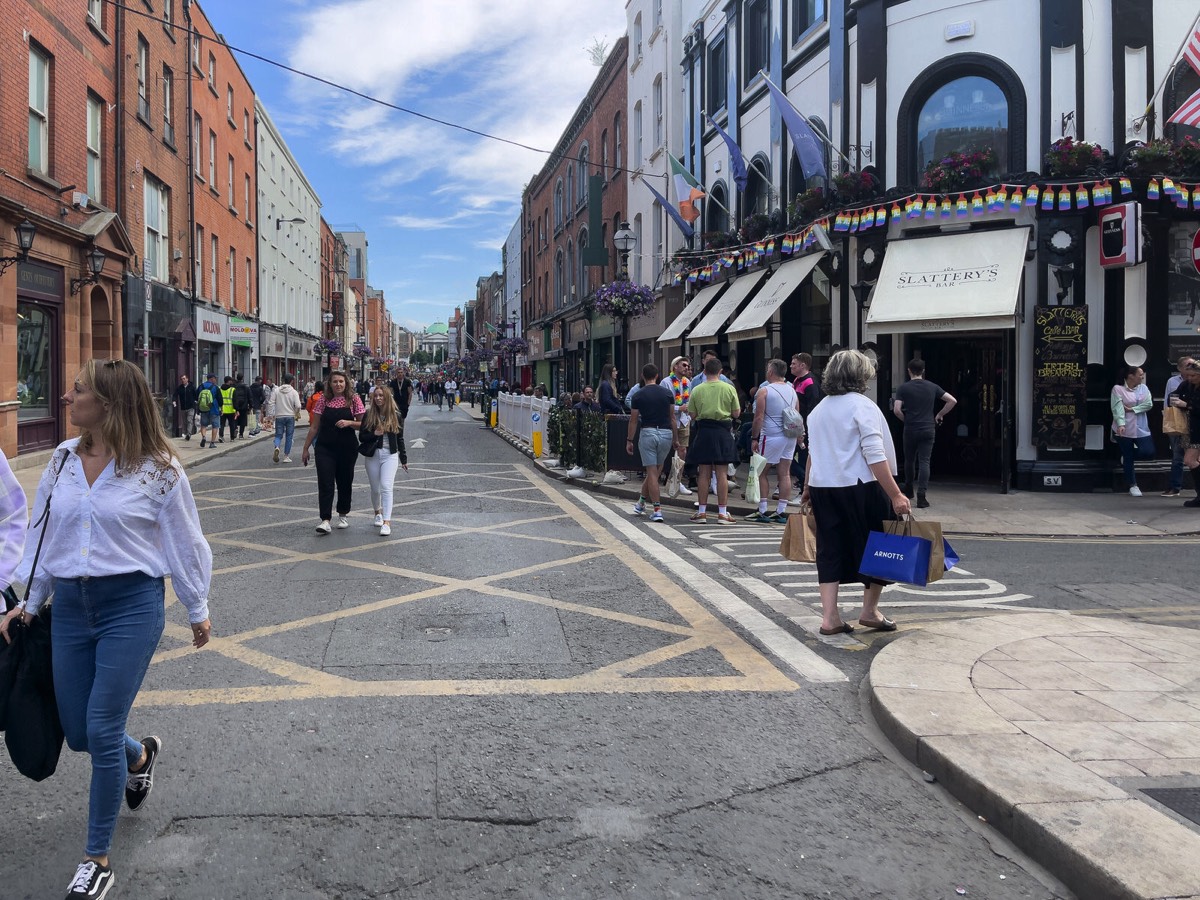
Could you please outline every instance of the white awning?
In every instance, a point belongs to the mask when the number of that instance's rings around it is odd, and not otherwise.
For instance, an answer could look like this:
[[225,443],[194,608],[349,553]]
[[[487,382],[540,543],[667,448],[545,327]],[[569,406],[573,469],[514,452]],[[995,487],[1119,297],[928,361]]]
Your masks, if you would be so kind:
[[1029,238],[1028,227],[946,234],[895,241],[888,245],[881,272],[870,302],[866,324],[877,333],[954,332],[1014,328]]
[[762,281],[766,274],[766,269],[746,273],[737,278],[692,331],[688,339],[693,343],[717,337],[719,332],[750,292]]
[[767,283],[728,328],[727,337],[729,341],[746,340],[765,336],[765,325],[775,312],[810,274],[823,256],[825,252],[818,252],[785,263],[778,268]]
[[658,343],[677,345],[681,343],[683,332],[703,314],[709,304],[719,295],[730,282],[721,282],[706,286],[696,294],[677,317],[666,329],[658,339]]

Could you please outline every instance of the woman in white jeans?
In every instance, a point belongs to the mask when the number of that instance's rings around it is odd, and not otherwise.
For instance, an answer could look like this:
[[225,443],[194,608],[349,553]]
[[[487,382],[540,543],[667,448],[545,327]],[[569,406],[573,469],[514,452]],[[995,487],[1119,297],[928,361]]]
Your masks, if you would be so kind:
[[380,528],[379,535],[389,536],[393,504],[393,487],[398,465],[408,472],[407,457],[403,437],[403,423],[391,391],[376,389],[371,393],[360,431],[360,451],[365,457],[365,466],[369,477],[372,501],[375,512],[374,525]]

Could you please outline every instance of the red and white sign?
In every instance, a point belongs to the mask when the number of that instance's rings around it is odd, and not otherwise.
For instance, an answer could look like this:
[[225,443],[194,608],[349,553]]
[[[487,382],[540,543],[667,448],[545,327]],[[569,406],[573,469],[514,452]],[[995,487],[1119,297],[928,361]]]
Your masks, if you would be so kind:
[[1192,252],[1193,264],[1199,273],[1200,271],[1200,229],[1198,229],[1192,240]]
[[1132,201],[1105,208],[1100,215],[1100,265],[1105,268],[1111,268],[1135,266],[1141,263],[1141,210],[1140,203]]
[[195,329],[199,340],[204,341],[223,344],[227,342],[229,316],[208,310],[198,305],[195,309]]

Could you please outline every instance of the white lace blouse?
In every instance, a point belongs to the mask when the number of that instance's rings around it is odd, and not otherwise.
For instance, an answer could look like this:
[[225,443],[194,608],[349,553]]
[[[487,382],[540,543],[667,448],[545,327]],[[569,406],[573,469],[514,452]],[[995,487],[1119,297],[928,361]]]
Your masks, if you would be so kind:
[[[177,459],[166,469],[148,460],[130,470],[118,473],[112,460],[89,488],[77,450],[79,438],[61,443],[50,460],[38,486],[23,558],[13,579],[20,584],[28,582],[40,531],[31,524],[42,514],[48,492],[53,491],[44,542],[29,596],[27,611],[34,614],[53,592],[54,579],[110,576],[141,571],[153,577],[170,576],[176,594],[187,609],[190,623],[202,622],[209,616],[207,603],[211,580],[212,552],[202,532],[189,482]],[[67,459],[54,483],[64,453]]]

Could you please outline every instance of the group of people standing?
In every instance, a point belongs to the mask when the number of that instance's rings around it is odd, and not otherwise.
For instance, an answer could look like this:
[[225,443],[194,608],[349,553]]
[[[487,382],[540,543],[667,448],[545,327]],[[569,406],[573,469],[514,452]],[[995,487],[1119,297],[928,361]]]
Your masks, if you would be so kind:
[[[1172,459],[1168,486],[1160,495],[1167,498],[1179,497],[1183,489],[1184,469],[1190,472],[1198,496],[1184,502],[1185,507],[1200,508],[1200,362],[1190,356],[1183,356],[1176,362],[1176,373],[1169,378],[1165,386],[1163,402],[1163,431],[1169,442]],[[1110,406],[1113,418],[1110,434],[1121,450],[1123,473],[1130,495],[1138,498],[1143,495],[1136,479],[1135,460],[1154,457],[1156,450],[1147,414],[1155,404],[1145,382],[1145,371],[1139,366],[1125,365],[1110,395]]]

